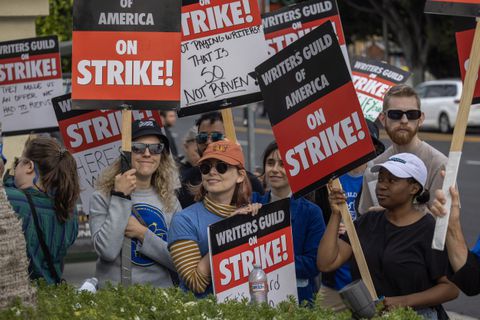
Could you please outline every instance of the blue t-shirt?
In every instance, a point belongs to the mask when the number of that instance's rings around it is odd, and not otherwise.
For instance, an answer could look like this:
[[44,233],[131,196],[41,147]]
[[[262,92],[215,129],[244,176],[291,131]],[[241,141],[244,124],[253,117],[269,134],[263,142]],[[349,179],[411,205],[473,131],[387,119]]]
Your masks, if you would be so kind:
[[473,254],[475,254],[478,258],[480,262],[480,235],[475,245],[472,250],[471,250]]
[[[223,218],[207,210],[204,206],[202,202],[197,202],[174,215],[170,227],[168,234],[168,243],[169,247],[175,242],[182,240],[189,240],[194,241],[198,244],[202,258],[208,251],[208,226],[223,219]],[[203,294],[196,294],[196,297],[204,297],[209,294],[213,293],[213,291],[211,283]],[[180,279],[180,287],[185,290],[189,290],[182,279]]]
[[[355,205],[356,198],[357,198],[362,186],[363,179],[363,175],[356,176],[352,176],[348,173],[343,175],[339,178],[347,197],[347,204],[353,221],[357,218],[357,213]],[[335,290],[340,290],[348,284],[352,282],[352,279],[350,267],[350,263],[347,262],[340,267],[340,268],[336,270],[335,277]]]

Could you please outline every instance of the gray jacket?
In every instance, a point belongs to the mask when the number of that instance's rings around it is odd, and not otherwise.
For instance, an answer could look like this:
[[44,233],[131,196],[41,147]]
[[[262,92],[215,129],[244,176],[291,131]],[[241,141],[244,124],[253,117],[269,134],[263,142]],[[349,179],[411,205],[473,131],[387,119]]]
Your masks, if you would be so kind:
[[162,202],[152,187],[147,190],[136,190],[131,196],[132,200],[125,199],[117,196],[107,196],[99,191],[95,191],[90,202],[89,219],[94,247],[99,257],[96,264],[96,276],[101,287],[108,281],[115,284],[120,282],[121,258],[121,253],[125,230],[133,207],[146,223],[148,230],[145,234],[143,244],[136,240],[132,240],[132,283],[148,283],[157,287],[168,287],[173,285],[169,270],[175,270],[172,260],[167,247],[167,234],[173,214],[181,210],[180,204],[177,199],[175,211],[166,213]]

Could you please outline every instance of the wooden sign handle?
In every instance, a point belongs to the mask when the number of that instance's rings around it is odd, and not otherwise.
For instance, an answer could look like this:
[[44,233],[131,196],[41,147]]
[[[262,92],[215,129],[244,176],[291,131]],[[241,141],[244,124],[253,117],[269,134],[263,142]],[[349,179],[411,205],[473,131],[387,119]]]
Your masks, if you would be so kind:
[[233,118],[232,111],[229,107],[228,109],[222,109],[221,113],[222,113],[223,122],[225,130],[226,138],[230,140],[230,141],[237,142],[237,140]]
[[[131,250],[131,239],[124,236],[121,254],[121,284],[124,286],[130,286],[132,283],[132,273]],[[122,141],[121,146],[123,152],[131,152],[132,138],[132,111],[128,108],[124,108],[122,111]]]
[[122,143],[121,145],[122,151],[129,152],[131,151],[132,129],[132,110],[126,108],[122,110]]
[[[444,217],[437,218],[434,235],[432,243],[432,248],[438,250],[444,250],[450,212],[451,200],[449,189],[456,182],[467,127],[470,108],[474,93],[477,80],[480,63],[480,18],[476,18],[477,22],[475,32],[472,48],[470,54],[469,63],[466,74],[454,129],[446,170],[446,174],[442,188],[447,200],[445,206],[447,213]],[[436,190],[430,190],[432,193]]]
[[[370,293],[373,300],[376,301],[378,298],[367,264],[365,258],[355,227],[346,202],[345,202],[340,206],[342,219],[345,225],[355,259],[359,269],[361,277]],[[342,186],[338,178],[332,181],[332,186],[339,189],[343,190]]]

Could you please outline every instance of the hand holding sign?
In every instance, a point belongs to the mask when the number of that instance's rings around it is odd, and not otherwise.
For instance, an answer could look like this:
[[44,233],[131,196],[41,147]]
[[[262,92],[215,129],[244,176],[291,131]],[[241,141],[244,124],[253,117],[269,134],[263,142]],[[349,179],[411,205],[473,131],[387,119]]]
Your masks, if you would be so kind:
[[127,196],[131,194],[136,188],[136,169],[131,169],[121,174],[115,175],[114,191],[122,193]]

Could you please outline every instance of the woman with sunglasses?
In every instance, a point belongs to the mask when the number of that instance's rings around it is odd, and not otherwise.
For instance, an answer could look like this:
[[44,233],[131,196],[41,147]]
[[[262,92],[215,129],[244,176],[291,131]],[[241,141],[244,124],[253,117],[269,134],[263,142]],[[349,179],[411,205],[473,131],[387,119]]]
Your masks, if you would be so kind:
[[44,278],[48,284],[60,283],[63,271],[63,261],[68,249],[76,239],[78,231],[78,222],[75,207],[80,191],[79,181],[76,162],[72,155],[52,138],[35,138],[27,142],[21,158],[16,163],[14,177],[15,187],[5,187],[6,193],[14,210],[22,220],[22,227],[25,237],[27,249],[27,255],[30,261],[29,272],[31,279]]
[[276,142],[272,142],[266,147],[263,157],[264,180],[270,191],[263,196],[257,193],[253,193],[252,202],[258,202],[264,204],[286,198],[290,198],[290,208],[295,258],[295,265],[297,284],[298,299],[300,303],[305,301],[309,302],[313,302],[313,296],[316,291],[315,278],[319,273],[316,265],[317,253],[317,248],[325,230],[325,224],[321,210],[318,206],[302,197],[297,199],[293,198],[291,189],[288,182],[285,168],[279,152],[278,147]]
[[[385,297],[384,304],[387,309],[402,306],[410,306],[427,319],[442,319],[446,314],[441,304],[457,297],[459,292],[453,283],[447,280],[448,262],[447,252],[432,250],[431,245],[435,224],[435,219],[422,208],[429,199],[429,194],[425,187],[427,176],[426,166],[417,156],[407,153],[400,153],[389,158],[386,162],[372,167],[372,172],[379,172],[376,194],[380,204],[386,210],[379,212],[369,212],[357,218],[354,223],[377,294]],[[352,250],[347,236],[338,237],[338,231],[341,219],[339,205],[345,202],[346,197],[339,189],[331,188],[331,193],[329,198],[332,212],[325,234],[320,243],[318,250],[317,264],[322,273],[335,270],[352,257]],[[351,273],[354,280],[360,277],[356,263],[352,263]]]
[[90,205],[90,225],[94,247],[99,257],[96,266],[96,276],[101,287],[108,281],[114,283],[120,282],[121,268],[122,245],[124,237],[131,238],[132,283],[149,283],[158,287],[169,287],[173,285],[171,273],[174,269],[167,247],[167,234],[173,214],[181,209],[175,194],[175,190],[179,185],[176,165],[169,151],[168,140],[154,120],[138,120],[133,123],[132,130],[132,154],[131,163],[132,169],[121,174],[121,160],[119,159],[103,171],[97,183],[97,189],[94,193]]
[[202,157],[199,161],[199,166],[202,176],[201,184],[193,187],[196,203],[177,214],[173,219],[169,234],[169,246],[172,258],[180,276],[180,284],[183,289],[193,291],[198,298],[214,292],[212,290],[208,249],[208,236],[207,231],[209,225],[238,213],[257,212],[259,205],[250,205],[251,191],[251,186],[246,174],[243,154],[240,146],[230,141],[225,140],[209,144]]

